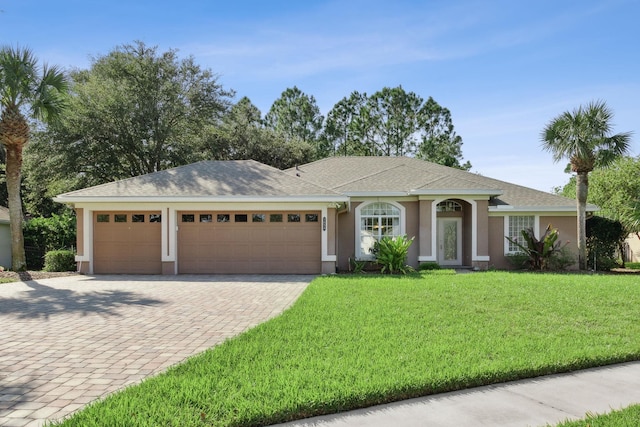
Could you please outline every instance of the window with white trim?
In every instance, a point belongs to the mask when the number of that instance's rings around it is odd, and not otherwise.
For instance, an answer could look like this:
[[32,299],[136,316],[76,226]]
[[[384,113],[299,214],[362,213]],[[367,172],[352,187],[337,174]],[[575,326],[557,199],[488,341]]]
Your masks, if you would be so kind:
[[357,252],[356,257],[365,259],[374,257],[373,250],[376,242],[387,236],[395,237],[403,234],[403,210],[394,204],[386,202],[374,202],[364,205],[357,206],[359,223],[357,238]]
[[[529,216],[508,216],[508,236],[519,243],[524,245],[523,235],[522,237],[521,231],[528,228],[531,228],[535,230],[535,218],[534,214]],[[508,240],[508,252],[510,253],[521,252],[522,250],[516,245]]]

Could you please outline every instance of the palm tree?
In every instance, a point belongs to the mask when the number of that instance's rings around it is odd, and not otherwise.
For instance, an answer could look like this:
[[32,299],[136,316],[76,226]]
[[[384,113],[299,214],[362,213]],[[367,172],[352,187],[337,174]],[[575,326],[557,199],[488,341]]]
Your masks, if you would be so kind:
[[605,167],[628,152],[630,141],[631,133],[622,133],[611,135],[613,113],[603,101],[594,101],[571,112],[565,112],[551,121],[544,129],[541,136],[543,149],[552,153],[555,162],[565,158],[569,159],[571,170],[576,173],[577,222],[579,261],[579,269],[587,270],[586,239],[586,204],[588,193],[588,174],[596,167]]
[[23,271],[26,265],[22,227],[23,214],[20,190],[23,146],[29,141],[30,130],[29,123],[25,114],[46,123],[56,119],[63,110],[69,86],[66,76],[58,67],[39,66],[31,50],[27,48],[13,48],[4,46],[0,50],[0,140],[6,151],[6,178],[10,219],[12,258],[12,271]]

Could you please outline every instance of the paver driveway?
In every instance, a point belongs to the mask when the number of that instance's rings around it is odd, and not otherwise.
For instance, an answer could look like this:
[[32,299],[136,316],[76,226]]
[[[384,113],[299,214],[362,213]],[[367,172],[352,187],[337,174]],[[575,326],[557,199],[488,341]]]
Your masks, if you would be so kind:
[[40,426],[47,419],[58,419],[76,410],[89,402],[160,371],[278,314],[295,301],[311,280],[312,276],[75,276],[35,281],[0,284],[0,426]]

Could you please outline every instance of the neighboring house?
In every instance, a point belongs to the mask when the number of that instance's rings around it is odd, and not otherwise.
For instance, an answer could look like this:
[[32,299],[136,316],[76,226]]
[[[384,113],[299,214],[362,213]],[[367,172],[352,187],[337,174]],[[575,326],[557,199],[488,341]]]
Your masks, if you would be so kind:
[[5,207],[0,206],[0,265],[6,269],[11,268],[12,259],[11,252],[11,241],[10,224],[9,209]]
[[549,223],[559,230],[561,240],[574,242],[569,246],[575,250],[576,216],[574,200],[416,159],[401,157],[331,157],[284,171],[253,161],[206,161],[59,195],[55,200],[76,208],[78,224],[77,259],[80,271],[88,273],[146,273],[153,274],[200,273],[282,273],[315,274],[349,270],[350,259],[373,260],[371,250],[376,241],[384,236],[406,235],[414,240],[408,254],[408,263],[416,268],[422,262],[437,262],[442,265],[475,267],[481,269],[511,267],[505,255],[518,251],[504,236],[520,238],[520,229],[532,226],[538,235]]
[[640,238],[637,233],[631,233],[625,241],[626,253],[625,262],[640,262]]

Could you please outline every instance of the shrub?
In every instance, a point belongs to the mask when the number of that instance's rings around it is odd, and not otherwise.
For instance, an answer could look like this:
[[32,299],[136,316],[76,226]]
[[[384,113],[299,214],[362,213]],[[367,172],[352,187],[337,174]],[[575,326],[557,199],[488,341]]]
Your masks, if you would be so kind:
[[546,270],[551,268],[551,259],[555,257],[565,245],[561,247],[561,242],[558,241],[559,237],[559,233],[557,229],[553,229],[551,224],[549,224],[540,239],[536,238],[533,228],[524,229],[521,233],[525,243],[524,245],[509,237],[505,236],[507,240],[519,247],[528,258],[527,263],[532,270]]
[[405,274],[414,270],[410,266],[406,265],[406,260],[409,248],[413,241],[413,238],[409,239],[403,235],[404,236],[390,237],[386,236],[376,243],[374,250],[376,254],[376,263],[382,266],[381,273],[389,272],[389,274],[400,273]]
[[421,271],[437,270],[441,269],[441,266],[435,262],[424,262],[419,265],[418,270]]
[[554,270],[564,270],[576,264],[577,260],[576,255],[572,251],[565,247],[564,247],[554,254],[549,261],[549,269]]
[[598,270],[607,271],[618,266],[616,251],[627,236],[627,234],[621,222],[602,217],[595,216],[588,219],[586,224],[588,267],[594,270]]
[[519,252],[515,253],[507,254],[506,257],[510,264],[512,264],[515,268],[519,269],[523,269],[528,268],[529,264],[529,255],[524,252]]
[[45,255],[44,271],[51,272],[56,272],[75,271],[76,267],[75,259],[75,255],[73,251],[69,250],[55,250],[51,251],[48,251]]
[[54,214],[50,217],[35,217],[25,222],[23,228],[25,247],[25,253],[28,268],[36,270],[42,268],[44,255],[48,251],[68,248],[72,248],[75,244],[76,236],[76,218],[71,212],[66,212],[61,215]]

